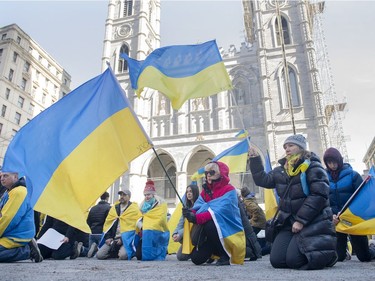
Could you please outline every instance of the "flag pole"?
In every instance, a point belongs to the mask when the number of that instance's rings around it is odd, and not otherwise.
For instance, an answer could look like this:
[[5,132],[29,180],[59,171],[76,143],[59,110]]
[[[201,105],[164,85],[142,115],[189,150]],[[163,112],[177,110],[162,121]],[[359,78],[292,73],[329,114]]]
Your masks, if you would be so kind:
[[362,182],[356,190],[347,201],[342,208],[338,214],[338,217],[347,209],[349,205],[355,197],[359,192],[362,187],[370,180],[371,176],[372,175],[367,175],[367,176]]
[[179,199],[183,207],[185,207],[185,206],[182,199],[181,198],[175,186],[172,181],[163,164],[161,160],[154,147],[152,147],[153,150],[156,156],[164,171],[172,186],[177,195],[177,196]]

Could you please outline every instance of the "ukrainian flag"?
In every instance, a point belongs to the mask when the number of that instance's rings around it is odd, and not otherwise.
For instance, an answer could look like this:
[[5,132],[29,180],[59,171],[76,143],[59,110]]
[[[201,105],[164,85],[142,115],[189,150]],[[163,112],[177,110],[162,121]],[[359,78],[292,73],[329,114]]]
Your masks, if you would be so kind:
[[103,227],[103,233],[100,245],[101,247],[105,243],[104,238],[105,233],[107,233],[115,222],[119,220],[120,229],[122,241],[124,247],[128,256],[129,261],[135,253],[133,246],[133,242],[135,237],[136,224],[138,220],[142,215],[140,211],[137,203],[132,202],[128,207],[121,215],[117,215],[116,207],[119,203],[118,202],[113,206],[112,206],[108,214]]
[[240,213],[238,206],[238,198],[235,190],[231,190],[220,197],[207,202],[206,203],[200,195],[192,209],[197,211],[197,214],[204,212],[209,211],[217,229],[221,243],[230,258],[231,264],[243,264],[245,256],[246,245],[245,240],[245,236],[242,224]]
[[165,260],[167,252],[169,240],[170,233],[167,224],[167,215],[168,209],[166,203],[161,203],[143,215],[142,245],[142,261]]
[[128,169],[128,163],[141,154],[151,148],[152,144],[132,110],[131,106],[112,71],[109,67],[104,73],[92,79],[79,87],[37,116],[27,124],[15,135],[7,150],[4,161],[3,171],[16,171],[21,175],[26,176],[27,186],[31,194],[31,204],[36,210],[63,221],[86,232],[91,232],[86,223],[86,214],[89,207],[93,205],[99,196],[122,174]]
[[336,231],[339,232],[355,235],[371,235],[375,233],[375,171],[373,166],[369,172],[369,174],[365,181],[364,185],[357,192],[348,205],[348,207],[339,215],[340,221],[336,226]]
[[[272,189],[266,188],[264,189],[265,207],[265,211],[266,219],[268,220],[273,218],[277,210],[278,206],[279,197],[277,194],[276,189]],[[266,155],[265,162],[265,172],[269,173],[272,169],[269,153],[268,150]]]
[[125,54],[121,54],[121,57],[128,61],[130,79],[133,88],[139,96],[144,87],[152,88],[160,91],[171,100],[172,106],[177,111],[186,100],[194,98],[205,97],[215,94],[219,92],[231,89],[232,85],[230,79],[223,62],[215,40],[197,45],[188,45],[168,46],[154,50],[144,61],[139,61],[130,58]]
[[248,131],[245,129],[243,129],[239,131],[235,136],[235,137],[240,139],[248,137],[249,135]]
[[[245,139],[233,146],[222,152],[211,160],[214,161],[219,161],[225,163],[229,168],[230,173],[236,173],[245,172],[247,163],[248,156],[249,142],[248,138]],[[204,176],[204,166],[191,176],[191,180],[195,181],[200,178]]]

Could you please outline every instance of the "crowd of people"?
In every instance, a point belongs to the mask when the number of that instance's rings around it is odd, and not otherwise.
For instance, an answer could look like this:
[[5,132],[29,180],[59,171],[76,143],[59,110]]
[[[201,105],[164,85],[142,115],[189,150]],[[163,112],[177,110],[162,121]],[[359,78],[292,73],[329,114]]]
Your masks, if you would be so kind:
[[[169,229],[167,224],[169,217],[167,205],[164,199],[157,195],[153,180],[147,180],[143,191],[144,199],[139,205],[131,200],[131,191],[127,189],[118,191],[119,200],[110,206],[108,192],[103,193],[98,203],[89,210],[87,221],[91,233],[87,234],[51,216],[42,216],[43,222],[40,227],[39,213],[33,211],[25,182],[16,172],[1,172],[0,201],[0,262],[11,262],[30,259],[38,263],[46,259],[62,260],[67,258],[74,259],[81,257],[102,259],[139,260],[165,260],[168,250],[169,239],[181,244],[176,253],[177,259],[183,261],[191,260],[196,265],[215,262],[218,267],[233,264],[243,264],[245,260],[254,261],[269,253],[271,265],[275,268],[308,269],[321,269],[334,266],[338,262],[350,259],[348,244],[361,262],[375,260],[375,245],[369,245],[368,235],[349,235],[335,231],[335,227],[340,221],[340,213],[344,205],[362,182],[362,178],[348,163],[344,163],[341,153],[335,148],[328,148],[323,155],[324,168],[319,156],[307,150],[307,142],[304,135],[290,135],[284,142],[285,156],[278,161],[279,166],[266,173],[259,151],[252,147],[249,150],[250,170],[255,184],[264,188],[275,189],[278,200],[278,208],[275,218],[277,232],[272,242],[265,242],[263,237],[257,237],[266,227],[266,217],[253,192],[246,186],[237,188],[230,184],[229,169],[225,163],[218,161],[209,162],[204,168],[204,182],[200,188],[194,184],[187,185],[182,203],[182,214],[175,229]],[[50,232],[58,233],[60,238],[57,246],[47,245],[41,241]]]

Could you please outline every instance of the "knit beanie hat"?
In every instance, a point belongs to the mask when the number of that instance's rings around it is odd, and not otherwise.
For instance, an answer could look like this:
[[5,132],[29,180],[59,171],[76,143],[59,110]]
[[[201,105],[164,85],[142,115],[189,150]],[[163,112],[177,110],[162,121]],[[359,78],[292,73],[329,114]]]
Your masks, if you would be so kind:
[[283,146],[285,149],[285,145],[288,143],[291,143],[297,145],[304,150],[306,150],[307,146],[306,145],[306,139],[303,135],[299,134],[295,134],[297,135],[292,135],[287,138],[284,142]]
[[338,170],[342,170],[341,169],[343,166],[343,158],[340,152],[335,148],[331,147],[326,150],[323,157],[324,162],[327,168],[328,168],[327,162],[330,160],[336,162],[338,165]]
[[250,191],[248,187],[247,186],[243,186],[241,189],[241,196],[244,198],[250,194]]
[[148,180],[146,183],[144,190],[144,194],[156,194],[156,190],[154,184],[155,183],[151,180]]

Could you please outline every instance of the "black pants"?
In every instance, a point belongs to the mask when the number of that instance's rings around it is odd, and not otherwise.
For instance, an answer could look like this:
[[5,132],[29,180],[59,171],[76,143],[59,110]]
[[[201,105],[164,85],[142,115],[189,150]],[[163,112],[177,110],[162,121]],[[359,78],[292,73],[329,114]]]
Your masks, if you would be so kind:
[[69,243],[64,243],[56,250],[51,249],[42,244],[38,244],[38,246],[43,257],[45,259],[51,258],[55,260],[62,260],[66,258],[71,256],[73,253],[73,245]]
[[303,254],[300,251],[297,244],[296,237],[291,231],[291,229],[282,229],[276,237],[272,245],[270,256],[270,260],[271,264],[274,268],[287,268],[298,269],[307,264],[308,262],[307,257]]
[[[350,236],[350,240],[353,250],[355,253],[357,257],[361,262],[365,262],[369,261],[374,258],[375,253],[372,253],[369,249],[368,240],[367,236],[351,235]],[[347,240],[347,234],[337,232],[336,234],[337,238],[337,249],[338,261],[342,261],[345,260],[346,256]]]
[[199,265],[204,263],[213,255],[221,257],[225,257],[229,258],[224,249],[222,245],[215,225],[212,219],[205,224],[204,223],[203,233],[208,239],[200,246],[194,248],[191,254],[191,259],[194,264]]

